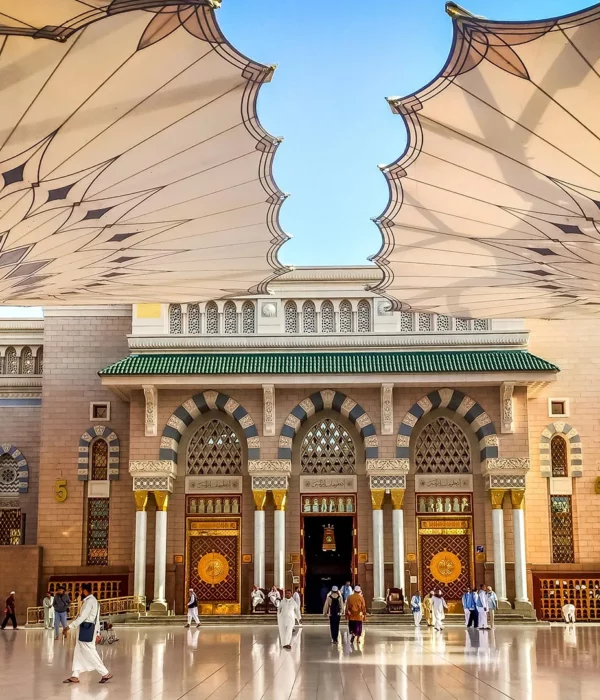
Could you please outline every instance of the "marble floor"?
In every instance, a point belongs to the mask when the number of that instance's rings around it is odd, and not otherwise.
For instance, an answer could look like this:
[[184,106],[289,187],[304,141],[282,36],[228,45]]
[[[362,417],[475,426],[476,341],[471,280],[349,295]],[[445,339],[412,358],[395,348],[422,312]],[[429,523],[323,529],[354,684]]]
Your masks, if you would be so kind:
[[445,700],[600,700],[600,626],[504,626],[488,633],[452,627],[441,633],[420,629],[367,626],[363,647],[351,650],[347,638],[338,647],[330,644],[326,626],[305,627],[294,633],[292,651],[281,650],[276,627],[213,627],[206,625],[199,630],[153,627],[116,629],[120,639],[115,645],[98,647],[115,679],[102,686],[96,673],[82,674],[80,685],[68,686],[61,683],[70,673],[74,639],[54,643],[52,633],[41,630],[0,631],[0,700],[53,700],[57,699],[148,700]]

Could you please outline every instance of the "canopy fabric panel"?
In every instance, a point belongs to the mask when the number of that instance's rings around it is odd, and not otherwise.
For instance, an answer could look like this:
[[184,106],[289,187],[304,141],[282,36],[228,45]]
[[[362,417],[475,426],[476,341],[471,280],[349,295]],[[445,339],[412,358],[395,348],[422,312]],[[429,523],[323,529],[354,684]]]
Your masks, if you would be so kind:
[[266,292],[266,282],[285,271],[276,254],[287,237],[279,227],[279,210],[284,197],[272,178],[272,162],[279,141],[261,128],[255,104],[260,86],[271,79],[273,68],[250,61],[227,42],[215,21],[216,0],[85,0],[30,0],[22,3],[0,0],[0,287],[0,302],[27,305],[200,301],[249,292]]
[[413,308],[458,316],[562,318],[600,314],[600,5],[565,17],[535,22],[493,22],[467,15],[451,2],[446,8],[453,18],[454,35],[450,55],[440,74],[419,92],[403,98],[388,98],[394,112],[403,117],[409,135],[406,150],[397,162],[382,168],[390,189],[389,205],[377,220],[384,243],[373,259],[383,271],[383,280],[373,288],[389,296],[396,308]]

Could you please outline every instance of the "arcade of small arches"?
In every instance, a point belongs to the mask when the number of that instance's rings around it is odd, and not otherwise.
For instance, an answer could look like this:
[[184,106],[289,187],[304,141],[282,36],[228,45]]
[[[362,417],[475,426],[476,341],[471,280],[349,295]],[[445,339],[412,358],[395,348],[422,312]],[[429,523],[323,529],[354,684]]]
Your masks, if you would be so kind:
[[10,346],[3,349],[0,347],[0,375],[39,375],[43,374],[43,347],[32,347],[28,346],[18,347]]

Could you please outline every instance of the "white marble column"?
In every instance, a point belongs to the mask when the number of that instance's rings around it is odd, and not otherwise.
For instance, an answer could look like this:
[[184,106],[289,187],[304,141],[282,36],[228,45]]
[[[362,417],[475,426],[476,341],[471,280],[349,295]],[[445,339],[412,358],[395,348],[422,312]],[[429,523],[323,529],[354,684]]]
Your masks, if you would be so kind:
[[263,490],[253,490],[253,497],[255,502],[254,525],[254,580],[253,584],[261,588],[266,588],[265,573],[265,513],[264,509],[267,491]]
[[374,607],[383,607],[385,603],[384,562],[383,527],[383,512],[382,508],[385,492],[383,489],[372,489],[371,491],[373,526],[373,575],[374,597],[373,603]]
[[407,593],[405,586],[405,563],[404,540],[404,516],[403,511],[404,489],[392,489],[391,494],[393,505],[393,586],[401,589],[405,597]]
[[155,539],[154,589],[154,600],[150,607],[150,611],[154,614],[167,614],[168,610],[166,599],[166,564],[167,542],[167,512],[169,495],[169,491],[155,491],[154,494],[157,506],[156,516]]
[[134,568],[134,596],[138,599],[145,597],[146,591],[146,559],[147,537],[147,513],[146,509],[148,498],[148,491],[134,491],[136,507],[135,551]]
[[504,525],[503,502],[505,493],[505,489],[490,489],[490,498],[492,506],[493,553],[494,557],[494,588],[499,601],[502,602],[507,602],[506,569]]
[[510,491],[513,510],[514,546],[515,554],[515,603],[529,603],[527,592],[526,549],[525,532],[524,509],[524,503],[525,489],[514,489]]
[[283,489],[279,489],[272,492],[275,505],[274,522],[274,585],[278,588],[285,589],[285,520],[285,512],[287,497],[287,490]]

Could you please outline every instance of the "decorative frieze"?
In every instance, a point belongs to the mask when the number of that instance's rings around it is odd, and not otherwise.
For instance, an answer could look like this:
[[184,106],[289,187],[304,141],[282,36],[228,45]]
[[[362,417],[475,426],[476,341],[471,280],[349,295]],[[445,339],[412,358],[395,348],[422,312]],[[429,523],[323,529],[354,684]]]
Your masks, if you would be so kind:
[[357,493],[357,477],[354,475],[325,475],[323,476],[300,476],[300,493]]
[[291,474],[291,460],[285,459],[273,459],[271,460],[249,460],[248,465],[248,472],[251,474],[260,474],[264,475],[269,474],[283,474],[287,475]]
[[520,475],[525,476],[530,470],[530,458],[494,458],[485,460],[482,466],[482,474],[485,476],[499,474],[503,475],[506,474]]
[[406,489],[406,476],[402,474],[389,474],[385,475],[381,474],[382,475],[371,475],[369,478],[369,486],[371,490],[384,489],[384,490],[395,489]]
[[288,485],[288,476],[252,476],[252,491],[262,491],[287,489]]
[[186,476],[185,481],[185,493],[190,494],[208,493],[217,494],[221,493],[226,494],[242,493],[242,476]]
[[273,384],[263,384],[263,435],[268,436],[273,436],[276,434],[275,415],[275,389]]
[[515,488],[520,489],[524,489],[526,485],[526,479],[525,475],[512,474],[508,473],[509,474],[496,474],[485,476],[485,484],[487,489],[511,489]]
[[385,383],[381,385],[381,435],[392,435],[394,432],[393,409],[393,383]]
[[129,462],[129,471],[132,476],[135,476],[140,474],[151,475],[165,475],[175,477],[177,473],[177,467],[176,463],[170,460],[133,460]]
[[173,478],[168,476],[134,476],[133,481],[133,491],[164,491],[173,492]]
[[512,382],[505,382],[500,386],[501,416],[501,433],[514,433],[514,420],[513,397],[513,393],[515,384]]
[[145,400],[145,436],[157,436],[157,422],[158,408],[157,404],[158,394],[156,387],[152,385],[143,385],[144,396]]
[[448,474],[421,474],[415,476],[415,492],[419,493],[423,492],[427,493],[442,492],[473,492],[473,475],[469,474],[458,475]]
[[391,473],[406,474],[408,473],[410,464],[409,459],[399,458],[384,459],[366,459],[366,468],[367,474],[387,474]]

